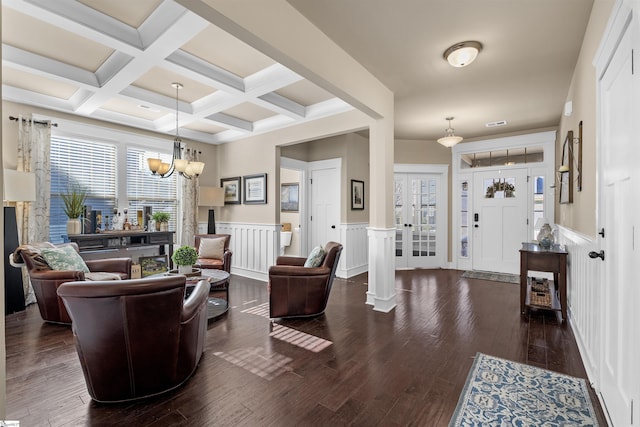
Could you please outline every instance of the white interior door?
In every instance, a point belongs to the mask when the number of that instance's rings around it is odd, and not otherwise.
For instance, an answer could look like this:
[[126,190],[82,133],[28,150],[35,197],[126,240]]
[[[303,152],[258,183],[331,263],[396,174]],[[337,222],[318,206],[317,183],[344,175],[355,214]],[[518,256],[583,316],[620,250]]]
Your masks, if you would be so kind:
[[640,296],[638,288],[638,275],[640,271],[638,210],[640,206],[637,200],[639,181],[637,163],[637,132],[633,128],[638,113],[639,77],[632,74],[632,59],[631,30],[627,28],[600,83],[601,105],[601,144],[599,152],[601,179],[599,188],[602,219],[599,224],[604,227],[605,235],[601,240],[604,251],[604,282],[602,288],[602,350],[600,372],[602,397],[614,425],[639,425],[640,370],[638,366],[640,343],[637,330],[640,319],[637,307]]
[[446,223],[443,219],[446,211],[441,204],[446,203],[442,196],[442,178],[440,174],[396,174],[394,178],[395,190],[394,200],[396,237],[396,268],[438,268],[443,266],[446,245],[444,244]]
[[311,175],[311,205],[310,226],[311,232],[310,243],[311,247],[320,246],[324,247],[327,242],[332,241],[339,242],[340,204],[340,169],[337,167],[330,167],[316,166],[312,165]]
[[513,273],[519,273],[519,250],[522,246],[522,242],[529,241],[527,233],[527,210],[529,193],[526,169],[506,169],[474,173],[474,206],[471,220],[473,233],[472,246],[472,260],[474,270]]

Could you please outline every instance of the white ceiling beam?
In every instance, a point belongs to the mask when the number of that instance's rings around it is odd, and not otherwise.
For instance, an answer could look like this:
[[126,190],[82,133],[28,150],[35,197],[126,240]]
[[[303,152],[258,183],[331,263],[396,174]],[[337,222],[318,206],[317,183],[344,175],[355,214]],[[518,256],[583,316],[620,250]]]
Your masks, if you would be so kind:
[[207,119],[212,121],[225,127],[240,131],[251,132],[253,131],[253,124],[252,122],[235,117],[222,113],[216,113],[206,117]]
[[262,95],[256,98],[256,103],[262,106],[273,110],[279,113],[290,117],[294,119],[298,119],[304,117],[306,110],[304,106],[274,92],[273,92]]
[[243,93],[245,92],[243,79],[238,76],[199,58],[185,51],[178,49],[166,58],[167,61],[179,66],[183,69],[189,70],[207,78],[207,84],[211,84],[212,81],[215,82],[215,87],[232,92],[238,92]]

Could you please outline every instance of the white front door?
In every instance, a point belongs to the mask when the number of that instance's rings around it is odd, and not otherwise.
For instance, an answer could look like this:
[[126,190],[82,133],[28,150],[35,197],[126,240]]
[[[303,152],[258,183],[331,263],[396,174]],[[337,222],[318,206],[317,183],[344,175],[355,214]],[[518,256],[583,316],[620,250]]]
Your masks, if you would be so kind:
[[440,174],[396,174],[394,178],[395,186],[394,200],[396,237],[396,268],[416,267],[423,268],[438,268],[443,266],[446,234],[444,232],[445,224],[442,217],[446,211],[441,205],[442,178]]
[[638,94],[640,83],[637,73],[632,75],[632,60],[631,29],[626,30],[600,83],[601,121],[601,144],[599,152],[601,177],[599,189],[602,219],[598,222],[604,229],[604,238],[600,238],[604,252],[604,282],[601,287],[602,293],[602,351],[600,367],[602,397],[614,426],[637,425],[640,421],[639,401],[640,395],[640,370],[638,366],[638,357],[640,353],[640,340],[638,334],[639,317],[637,304],[640,299],[638,280],[640,260],[640,230],[638,194],[640,182],[638,168],[637,129],[634,131],[634,122],[638,120]]
[[472,248],[473,269],[477,270],[508,273],[519,273],[519,250],[522,246],[522,242],[529,241],[527,220],[528,190],[526,169],[505,169],[492,171],[474,173],[474,202],[471,220],[473,233]]
[[340,169],[337,167],[325,167],[323,162],[317,162],[318,164],[311,164],[311,202],[310,227],[311,231],[310,242],[311,247],[320,246],[324,247],[328,241],[334,241],[339,242],[340,206]]

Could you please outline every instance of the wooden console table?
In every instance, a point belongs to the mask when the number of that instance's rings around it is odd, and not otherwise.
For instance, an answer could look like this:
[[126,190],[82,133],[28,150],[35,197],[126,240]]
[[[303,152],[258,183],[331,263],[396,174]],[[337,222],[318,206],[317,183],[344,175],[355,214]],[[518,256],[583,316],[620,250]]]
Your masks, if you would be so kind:
[[165,255],[165,245],[168,245],[168,251],[169,265],[171,265],[171,257],[173,253],[174,237],[175,231],[169,231],[151,232],[143,231],[115,231],[96,234],[88,234],[68,235],[69,240],[78,244],[80,252],[95,251],[110,249],[118,249],[148,246],[159,246],[159,255]]
[[552,249],[546,250],[541,248],[538,244],[524,242],[520,251],[520,306],[521,314],[526,314],[527,307],[526,300],[528,285],[528,271],[553,272],[555,289],[559,293],[560,303],[560,308],[562,320],[566,322],[567,316],[567,288],[566,281],[567,251],[560,249],[556,244]]

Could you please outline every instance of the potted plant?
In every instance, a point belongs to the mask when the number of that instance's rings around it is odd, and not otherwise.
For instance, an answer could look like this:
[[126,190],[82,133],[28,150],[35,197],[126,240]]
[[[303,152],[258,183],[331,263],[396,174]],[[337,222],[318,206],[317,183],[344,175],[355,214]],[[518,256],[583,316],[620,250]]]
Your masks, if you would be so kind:
[[194,247],[188,246],[182,246],[174,251],[172,255],[172,259],[174,263],[178,266],[178,273],[183,274],[190,274],[193,270],[193,264],[195,264],[198,258],[198,254]]
[[64,211],[69,219],[67,223],[67,234],[70,235],[80,234],[82,229],[79,217],[82,215],[87,195],[85,191],[78,187],[72,187],[66,193],[60,194],[64,204]]
[[153,221],[154,219],[156,231],[168,231],[168,222],[170,217],[169,213],[163,212],[154,212],[152,216]]

